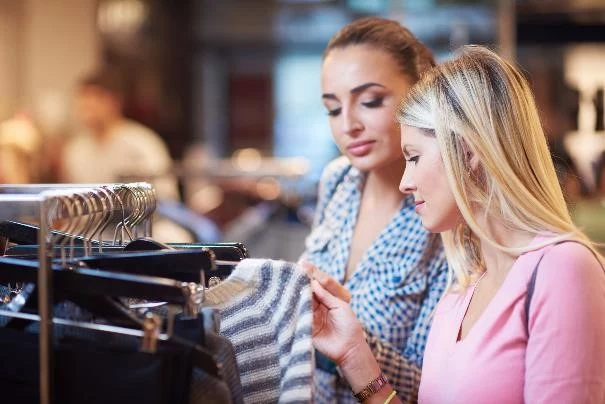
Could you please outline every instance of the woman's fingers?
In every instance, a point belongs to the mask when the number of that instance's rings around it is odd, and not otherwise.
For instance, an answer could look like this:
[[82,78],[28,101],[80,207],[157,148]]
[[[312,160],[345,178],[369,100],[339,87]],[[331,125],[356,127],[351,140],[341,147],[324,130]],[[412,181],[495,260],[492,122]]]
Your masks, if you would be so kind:
[[349,292],[346,288],[333,278],[322,272],[317,270],[315,275],[315,279],[327,290],[333,295],[344,301],[348,303],[351,301],[351,296]]
[[303,271],[310,279],[314,279],[314,274],[317,269],[314,265],[307,261],[299,261],[299,263],[298,263],[300,267]]
[[311,263],[306,261],[299,261],[300,266],[310,279],[314,279],[318,281],[321,285],[333,295],[346,302],[349,303],[351,299],[351,296],[347,289],[342,285],[335,279],[324,273]]
[[337,364],[341,363],[343,359],[354,347],[365,341],[361,325],[355,315],[348,303],[330,293],[330,291],[323,287],[318,280],[314,279],[311,282],[313,293],[313,297],[317,304],[314,308],[313,319],[313,343],[315,348]]
[[329,309],[335,309],[342,305],[343,301],[337,297],[333,295],[327,290],[315,279],[311,280],[311,284],[313,292],[319,303],[320,303],[324,306]]

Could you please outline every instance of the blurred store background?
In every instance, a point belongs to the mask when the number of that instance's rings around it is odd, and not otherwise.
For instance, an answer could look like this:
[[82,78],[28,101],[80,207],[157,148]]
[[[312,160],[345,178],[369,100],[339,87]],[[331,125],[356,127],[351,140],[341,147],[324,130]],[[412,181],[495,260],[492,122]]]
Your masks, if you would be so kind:
[[[312,217],[316,187],[322,168],[338,154],[330,135],[319,87],[321,54],[330,36],[347,22],[366,15],[378,15],[401,21],[434,50],[440,60],[447,59],[455,48],[468,43],[486,44],[520,64],[533,85],[553,154],[573,215],[592,237],[605,243],[605,0],[146,0],[0,0],[0,126],[0,183],[51,183],[63,181],[63,147],[83,128],[76,112],[83,78],[99,69],[117,71],[124,80],[120,99],[126,116],[154,130],[166,144],[174,166],[162,173],[121,172],[122,180],[141,179],[155,181],[166,175],[174,179],[177,192],[163,201],[158,211],[165,220],[154,229],[170,241],[239,241],[247,245],[252,256],[297,259]],[[110,161],[95,168],[100,172],[109,168]]]

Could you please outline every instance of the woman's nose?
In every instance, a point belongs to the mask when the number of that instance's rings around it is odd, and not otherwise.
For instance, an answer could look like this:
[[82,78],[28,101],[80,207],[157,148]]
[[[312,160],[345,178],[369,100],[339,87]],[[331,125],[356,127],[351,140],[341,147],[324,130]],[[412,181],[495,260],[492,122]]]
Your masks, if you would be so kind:
[[401,193],[406,194],[410,194],[414,192],[417,188],[413,183],[411,180],[411,175],[409,174],[409,170],[406,168],[400,182],[399,189]]
[[348,108],[343,108],[343,114],[342,129],[345,134],[350,135],[354,135],[358,133],[363,129],[363,125],[361,121],[357,115],[352,109]]

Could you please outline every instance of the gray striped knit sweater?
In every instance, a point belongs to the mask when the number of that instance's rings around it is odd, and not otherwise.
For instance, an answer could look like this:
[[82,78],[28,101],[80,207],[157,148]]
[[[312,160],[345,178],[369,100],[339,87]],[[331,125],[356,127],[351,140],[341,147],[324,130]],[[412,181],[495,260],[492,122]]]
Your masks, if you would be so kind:
[[206,291],[205,304],[218,308],[221,314],[220,334],[228,338],[233,345],[236,355],[244,396],[245,403],[307,403],[312,401],[313,371],[314,360],[311,335],[312,321],[311,291],[308,278],[293,263],[263,259],[247,259],[239,263],[230,276],[220,284]]

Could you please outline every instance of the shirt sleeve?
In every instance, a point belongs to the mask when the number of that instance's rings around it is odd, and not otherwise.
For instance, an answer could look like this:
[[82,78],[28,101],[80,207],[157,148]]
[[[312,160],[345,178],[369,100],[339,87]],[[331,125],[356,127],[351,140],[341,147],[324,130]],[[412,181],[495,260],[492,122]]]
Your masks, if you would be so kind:
[[124,167],[125,172],[139,173],[143,177],[150,176],[159,199],[179,201],[179,195],[176,177],[170,172],[173,163],[170,154],[166,145],[159,135],[148,128],[137,125],[132,125],[132,136],[123,140],[129,142],[129,150],[132,154],[131,158],[123,164],[129,165]]
[[605,403],[605,344],[602,339],[605,334],[605,276],[599,263],[587,248],[577,243],[563,243],[548,250],[539,266],[534,293],[531,302],[528,324],[529,333],[526,353],[525,402],[534,403]]
[[441,252],[433,261],[434,265],[430,268],[427,286],[427,290],[413,328],[409,335],[405,347],[395,347],[373,335],[366,330],[366,339],[372,350],[382,370],[398,393],[398,395],[405,403],[417,401],[418,390],[420,382],[423,356],[427,340],[433,313],[438,302],[441,298],[447,282],[447,261]]
[[366,339],[373,352],[376,359],[381,369],[388,379],[400,398],[405,403],[413,403],[417,402],[418,388],[420,383],[421,369],[417,364],[411,361],[402,354],[401,350],[394,347],[386,341],[383,341],[366,330]]

